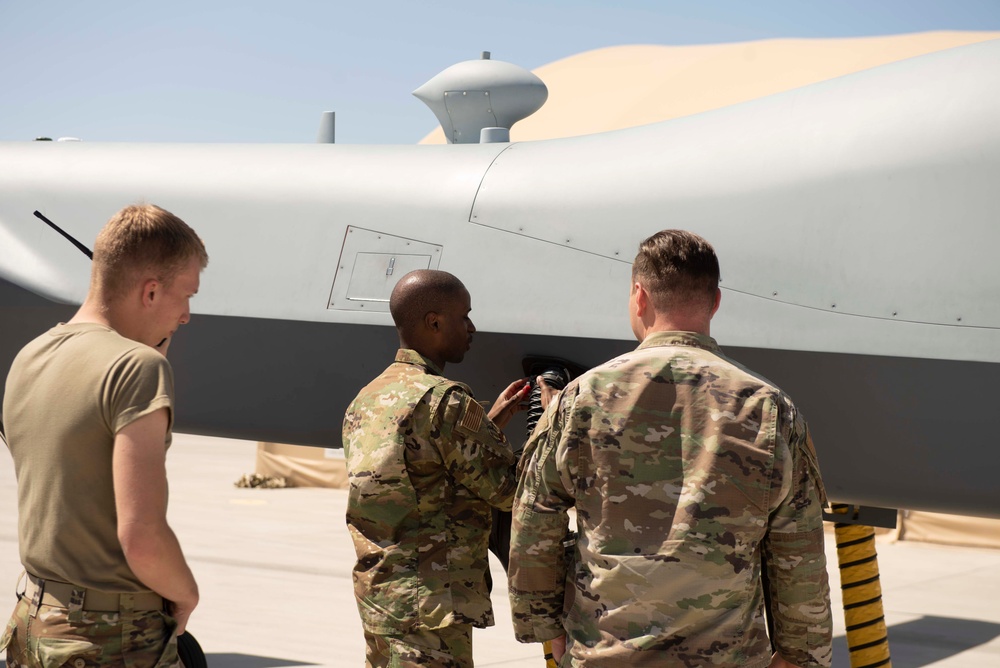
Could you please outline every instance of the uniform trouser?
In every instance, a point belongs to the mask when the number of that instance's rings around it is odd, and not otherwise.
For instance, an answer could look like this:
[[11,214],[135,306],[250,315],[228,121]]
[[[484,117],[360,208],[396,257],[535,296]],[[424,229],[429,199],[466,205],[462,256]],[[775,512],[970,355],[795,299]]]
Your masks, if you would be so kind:
[[77,668],[113,667],[120,668],[181,668],[177,653],[176,638],[173,633],[177,623],[166,614],[155,610],[106,612],[75,610],[32,602],[28,597],[22,595],[0,639],[0,651],[6,650],[6,668],[51,668],[62,666]]
[[406,634],[396,635],[376,635],[365,631],[366,649],[366,668],[473,668],[472,643],[472,625],[457,625],[435,630],[417,630]]

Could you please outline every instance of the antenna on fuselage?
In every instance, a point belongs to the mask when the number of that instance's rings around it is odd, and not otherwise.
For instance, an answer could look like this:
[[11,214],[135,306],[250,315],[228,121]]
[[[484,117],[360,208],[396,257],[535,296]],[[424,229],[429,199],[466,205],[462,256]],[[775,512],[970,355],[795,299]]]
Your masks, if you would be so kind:
[[316,141],[318,143],[335,143],[335,111],[325,111],[322,114]]
[[53,229],[67,239],[90,259],[93,260],[93,254],[91,250],[42,214],[38,210],[34,210],[34,215],[50,226]]

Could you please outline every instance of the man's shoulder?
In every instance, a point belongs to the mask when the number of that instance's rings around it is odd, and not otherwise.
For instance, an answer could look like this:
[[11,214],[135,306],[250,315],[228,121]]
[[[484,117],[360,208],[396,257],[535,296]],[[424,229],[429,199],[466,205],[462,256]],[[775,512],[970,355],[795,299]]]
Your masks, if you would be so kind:
[[718,361],[718,368],[724,373],[725,377],[766,388],[778,394],[784,395],[784,393],[778,385],[762,374],[754,370],[742,363],[720,352],[715,357]]
[[754,396],[767,398],[775,407],[779,424],[792,429],[795,434],[805,434],[805,418],[795,404],[790,395],[774,382],[743,364],[720,353],[717,358],[724,364],[716,368],[720,370],[718,379],[714,381],[715,385],[729,389],[745,397]]
[[107,349],[109,355],[114,355],[118,359],[132,360],[136,363],[142,365],[170,367],[169,360],[157,350],[147,345],[120,336],[118,341],[108,340]]
[[23,347],[15,359],[15,367],[23,365],[31,366],[36,363],[53,364],[58,367],[69,363],[78,369],[80,364],[96,373],[106,373],[108,369],[123,367],[154,368],[170,368],[169,361],[158,351],[140,342],[124,337],[109,327],[90,323],[59,324],[42,333]]
[[351,406],[374,403],[387,408],[402,403],[412,403],[427,395],[437,398],[442,397],[451,390],[468,393],[468,387],[459,382],[450,380],[442,376],[431,373],[419,366],[398,362],[394,362],[360,391]]
[[570,384],[570,392],[581,391],[626,379],[642,382],[653,382],[665,376],[697,378],[707,386],[716,385],[738,386],[745,392],[760,392],[772,395],[776,399],[791,406],[791,399],[777,384],[738,361],[731,358],[719,350],[687,345],[681,346],[660,346],[641,348],[624,353],[586,372]]
[[778,406],[780,413],[790,415],[799,413],[791,397],[778,385],[762,374],[721,353],[718,358],[725,361],[729,375],[724,377],[743,383],[747,387],[754,387],[758,392],[767,393]]
[[140,376],[165,374],[172,377],[172,367],[168,359],[157,350],[145,344],[121,336],[113,332],[93,338],[93,359],[95,363],[106,364],[112,377],[124,375],[131,376],[138,374]]

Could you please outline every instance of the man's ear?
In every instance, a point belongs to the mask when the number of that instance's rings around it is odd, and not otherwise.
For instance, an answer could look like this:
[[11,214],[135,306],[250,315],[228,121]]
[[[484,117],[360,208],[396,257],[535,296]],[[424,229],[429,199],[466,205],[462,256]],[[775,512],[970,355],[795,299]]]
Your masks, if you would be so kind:
[[722,293],[720,288],[716,288],[716,293],[714,299],[713,307],[711,313],[713,317],[718,310],[721,304]]
[[635,293],[636,314],[640,319],[645,315],[650,305],[648,292],[647,292],[640,282],[635,282],[632,289]]
[[159,293],[162,288],[162,284],[157,279],[148,279],[143,282],[141,297],[143,306],[148,307],[152,306],[159,297]]
[[440,317],[438,313],[433,311],[428,311],[424,317],[424,324],[429,331],[437,332],[440,331]]

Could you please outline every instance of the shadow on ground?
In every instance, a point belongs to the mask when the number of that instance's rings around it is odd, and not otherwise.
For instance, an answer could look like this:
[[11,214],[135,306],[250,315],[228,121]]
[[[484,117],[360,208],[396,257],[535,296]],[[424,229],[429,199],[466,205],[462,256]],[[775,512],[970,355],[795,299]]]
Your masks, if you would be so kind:
[[294,661],[233,653],[206,653],[207,664],[212,668],[276,668],[296,666],[309,666],[318,664],[306,663]]
[[[889,627],[888,632],[891,657],[893,664],[910,668],[922,668],[989,642],[1000,635],[1000,624],[973,620],[929,616],[925,616],[915,620]],[[833,668],[850,668],[850,660],[845,636],[839,636],[834,639],[834,655]]]
[[[273,658],[233,653],[206,653],[207,665],[213,668],[279,668],[299,666],[311,666],[316,664],[299,662]],[[0,658],[0,668],[6,668],[6,662]]]
[[[1000,635],[1000,624],[973,620],[927,616],[918,619],[889,627],[889,636],[891,656],[894,664],[911,668],[923,668],[991,641]],[[214,668],[278,668],[317,665],[288,660],[234,653],[206,653],[208,665]],[[849,668],[850,662],[845,637],[839,636],[834,639],[834,655],[833,668]],[[6,668],[5,662],[0,659],[0,668]]]

